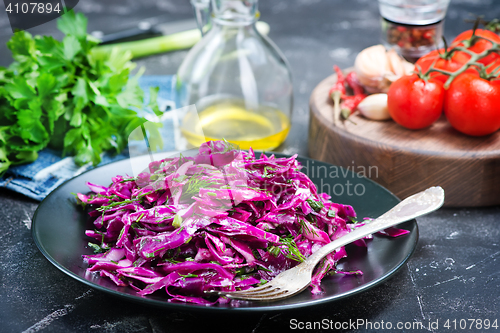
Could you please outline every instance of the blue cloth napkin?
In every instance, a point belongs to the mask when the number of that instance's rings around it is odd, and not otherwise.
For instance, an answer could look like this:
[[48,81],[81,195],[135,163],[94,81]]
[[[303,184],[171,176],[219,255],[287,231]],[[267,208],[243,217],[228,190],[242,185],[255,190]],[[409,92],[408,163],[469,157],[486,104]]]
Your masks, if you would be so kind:
[[[44,199],[47,195],[65,181],[87,170],[94,168],[91,164],[80,167],[75,164],[72,157],[61,158],[61,152],[46,148],[39,152],[39,158],[33,163],[15,166],[10,168],[0,180],[0,186],[23,194],[33,199],[40,201]],[[168,76],[144,76],[139,79],[139,83],[145,94],[146,103],[149,99],[149,87],[160,87],[157,100],[160,110],[165,111],[175,109],[175,76],[170,75]],[[167,119],[163,123],[163,127],[160,131],[163,139],[163,151],[175,150],[173,120]],[[124,159],[129,157],[128,149],[117,155],[103,154],[102,161],[98,166]]]

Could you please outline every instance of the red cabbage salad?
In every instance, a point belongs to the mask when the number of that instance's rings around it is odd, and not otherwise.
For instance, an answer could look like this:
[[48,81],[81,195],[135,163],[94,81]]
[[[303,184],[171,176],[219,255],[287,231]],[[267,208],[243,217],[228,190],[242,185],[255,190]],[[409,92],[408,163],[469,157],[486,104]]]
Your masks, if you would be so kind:
[[[303,173],[295,155],[287,158],[279,158],[262,154],[257,158],[253,150],[241,151],[227,141],[210,141],[203,144],[195,157],[173,157],[150,163],[149,170],[134,177],[113,176],[111,185],[105,186],[88,183],[91,194],[77,194],[78,202],[87,208],[94,227],[86,231],[86,235],[93,239],[89,244],[96,254],[82,256],[89,266],[88,271],[110,279],[119,286],[131,286],[142,296],[158,292],[166,292],[169,302],[186,302],[206,305],[230,303],[226,297],[209,296],[208,291],[233,291],[255,287],[272,279],[281,272],[298,264],[322,246],[344,235],[362,224],[356,222],[356,214],[351,206],[332,202],[330,195],[318,192],[313,182]],[[321,293],[321,281],[328,273],[363,274],[359,271],[344,272],[337,268],[338,261],[347,255],[343,247],[326,256],[313,273],[311,293]],[[390,237],[405,234],[405,230],[391,230]],[[357,244],[366,247],[362,239]]]

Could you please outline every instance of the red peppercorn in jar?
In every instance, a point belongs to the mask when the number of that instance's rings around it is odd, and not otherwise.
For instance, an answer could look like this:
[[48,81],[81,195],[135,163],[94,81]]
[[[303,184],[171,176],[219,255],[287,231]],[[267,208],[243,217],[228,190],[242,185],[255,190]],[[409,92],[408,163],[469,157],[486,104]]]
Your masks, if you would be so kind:
[[399,54],[411,61],[415,61],[420,57],[426,54],[440,45],[443,31],[444,19],[448,5],[450,0],[379,0],[379,7],[382,18],[382,37],[384,45],[389,48],[393,47],[397,50]]

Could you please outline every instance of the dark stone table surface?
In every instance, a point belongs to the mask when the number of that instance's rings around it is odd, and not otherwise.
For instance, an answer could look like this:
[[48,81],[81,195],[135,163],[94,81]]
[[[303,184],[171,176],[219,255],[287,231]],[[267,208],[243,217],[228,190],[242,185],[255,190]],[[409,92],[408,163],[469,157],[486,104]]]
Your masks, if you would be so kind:
[[[441,332],[454,331],[500,331],[500,207],[472,208],[447,208],[418,219],[420,238],[413,256],[391,279],[367,291],[344,300],[314,307],[281,312],[219,316],[201,312],[179,312],[127,302],[91,288],[65,275],[52,265],[38,250],[31,236],[31,218],[39,203],[15,193],[0,188],[0,332],[277,332],[293,330],[318,331],[333,331],[330,326],[315,330],[304,329],[315,323],[347,323],[361,319],[380,324],[385,323],[424,323],[427,331]],[[263,20],[271,24],[270,36],[289,60],[294,78],[295,103],[291,134],[279,151],[290,154],[297,153],[307,157],[308,101],[311,91],[322,79],[331,74],[333,63],[345,68],[353,65],[356,54],[364,48],[380,42],[380,22],[376,0],[262,0],[259,5]],[[89,31],[113,32],[135,26],[139,21],[164,22],[192,18],[192,11],[188,0],[81,0],[76,9],[89,16]],[[480,14],[489,19],[500,17],[500,3],[496,0],[452,0],[446,19],[445,36],[450,40],[460,32],[472,26],[464,21]],[[136,62],[146,67],[146,74],[174,74],[187,52],[181,51],[141,59]],[[4,44],[12,34],[3,5],[0,5],[0,65],[8,65],[12,59]],[[60,35],[53,21],[29,30],[33,33]],[[380,332],[384,329],[351,326],[341,330],[353,332]],[[498,326],[486,329],[486,320]],[[396,331],[409,332],[414,329],[404,328]],[[447,320],[451,327],[444,327]]]

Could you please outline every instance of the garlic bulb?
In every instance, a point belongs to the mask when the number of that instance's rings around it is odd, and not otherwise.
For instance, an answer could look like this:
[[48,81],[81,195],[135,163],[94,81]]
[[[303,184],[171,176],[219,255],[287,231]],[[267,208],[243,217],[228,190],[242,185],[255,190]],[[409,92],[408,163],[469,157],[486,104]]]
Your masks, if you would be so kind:
[[357,108],[363,116],[369,119],[376,120],[383,120],[390,119],[391,117],[388,110],[387,105],[387,94],[383,93],[378,93],[376,94],[369,95],[365,98],[358,104]]
[[414,65],[405,60],[397,54],[394,49],[387,51],[385,47],[379,44],[367,48],[361,51],[356,57],[354,67],[357,75],[360,82],[365,88],[368,93],[374,93],[387,92],[390,84],[402,76],[407,74],[411,74],[414,68]]
[[382,45],[374,45],[363,50],[356,56],[354,68],[360,82],[370,94],[376,92],[384,85],[383,81],[387,66],[386,48]]

